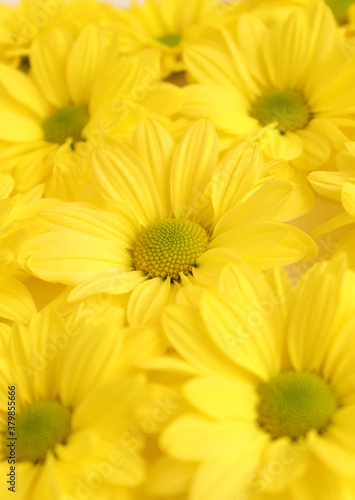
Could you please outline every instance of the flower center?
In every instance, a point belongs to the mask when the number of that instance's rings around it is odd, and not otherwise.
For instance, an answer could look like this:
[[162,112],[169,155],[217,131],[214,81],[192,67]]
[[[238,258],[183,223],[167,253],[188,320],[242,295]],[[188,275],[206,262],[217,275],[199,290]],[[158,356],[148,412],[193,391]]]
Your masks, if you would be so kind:
[[344,24],[348,22],[348,10],[350,6],[354,3],[354,0],[325,0],[328,5],[332,10],[335,17],[340,24]]
[[82,130],[89,121],[90,118],[88,113],[85,108],[78,106],[67,106],[57,110],[53,113],[44,121],[43,126],[44,134],[47,141],[54,143],[64,144],[67,139],[70,138],[75,142],[80,141]]
[[178,281],[180,271],[186,275],[191,271],[198,257],[206,251],[209,239],[208,234],[204,228],[194,222],[182,219],[168,219],[162,221],[147,229],[144,229],[138,236],[133,248],[133,259],[137,270],[141,270],[147,272],[150,277],[169,277]]
[[262,126],[268,125],[273,122],[277,122],[279,131],[283,134],[289,131],[293,131],[304,128],[310,120],[310,111],[302,96],[294,91],[274,90],[256,100],[252,106],[250,116],[257,119]]
[[258,409],[259,413],[259,425],[275,439],[284,436],[294,439],[300,438],[313,428],[320,433],[324,432],[330,423],[333,416],[339,406],[337,398],[331,387],[318,375],[306,372],[286,372],[278,375],[268,383],[261,386],[260,391],[261,401]]
[[54,401],[40,401],[27,407],[18,415],[16,423],[16,460],[38,462],[44,461],[48,451],[54,448],[57,443],[64,443],[70,432],[70,425],[71,415],[70,411],[59,403]]
[[182,37],[180,33],[171,33],[157,38],[158,41],[163,44],[171,48],[175,47],[179,45],[182,39]]

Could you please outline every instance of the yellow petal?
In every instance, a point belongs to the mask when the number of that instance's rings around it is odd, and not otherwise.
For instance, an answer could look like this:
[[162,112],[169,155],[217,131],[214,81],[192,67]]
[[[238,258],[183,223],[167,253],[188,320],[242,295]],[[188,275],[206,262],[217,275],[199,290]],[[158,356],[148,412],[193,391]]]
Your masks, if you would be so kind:
[[161,201],[163,216],[168,217],[171,211],[170,198],[170,176],[172,159],[175,147],[175,143],[167,131],[156,120],[146,119],[140,122],[136,128],[133,135],[133,141],[134,149],[144,165],[149,169]]
[[156,220],[161,219],[161,206],[158,194],[153,181],[146,168],[141,162],[139,158],[124,144],[114,140],[109,140],[106,148],[95,151],[92,161],[92,173],[97,186],[99,190],[106,199],[118,200],[126,204],[135,214],[142,225],[148,226],[153,224]]
[[16,321],[22,323],[27,323],[30,318],[36,311],[36,307],[31,295],[23,283],[14,279],[0,280],[0,316],[11,321]]
[[190,414],[185,414],[173,421],[164,432],[160,440],[160,444],[164,451],[174,458],[189,461],[216,461],[230,458],[234,456],[240,457],[243,453],[246,444],[256,438],[259,433],[257,427],[251,424],[237,421],[218,423],[201,415],[192,413]]
[[224,213],[235,205],[246,194],[254,188],[258,181],[261,174],[262,160],[262,154],[260,149],[255,143],[245,143],[234,149],[219,165],[213,174],[212,187],[212,200],[217,220]]
[[7,141],[22,143],[20,142],[40,141],[43,136],[43,130],[37,123],[8,110],[2,109],[0,112],[0,139]]
[[97,26],[90,25],[83,29],[76,41],[71,51],[68,61],[66,75],[71,99],[75,105],[88,105],[92,87],[100,67],[102,60],[102,49],[100,32]]
[[197,216],[198,214],[202,198],[209,182],[213,171],[216,167],[218,154],[218,140],[217,135],[211,124],[205,120],[198,120],[188,131],[178,146],[174,155],[171,178],[171,199],[173,211],[176,217],[180,217]]
[[30,254],[26,264],[34,275],[52,283],[61,283],[74,286],[84,281],[95,277],[101,272],[119,268],[121,264],[125,265],[129,260],[123,251],[112,242],[77,232],[68,230],[69,231],[55,231],[38,235],[27,242],[21,249],[22,258]]
[[258,402],[258,397],[253,384],[246,384],[221,378],[211,377],[207,378],[199,378],[187,383],[183,388],[184,395],[193,406],[206,415],[214,419],[224,421],[231,421],[248,422],[252,423],[257,420],[257,415],[256,410]]
[[144,326],[150,324],[154,324],[159,318],[163,309],[168,301],[171,289],[170,279],[153,278],[143,283],[134,290],[129,300],[127,311],[127,317],[128,321],[131,326]]
[[49,110],[47,104],[37,89],[26,74],[7,66],[0,64],[0,82],[10,94],[14,98],[19,102],[30,109],[39,117],[44,118],[47,114]]
[[50,35],[50,39],[35,39],[31,47],[31,73],[38,86],[42,93],[51,104],[57,108],[60,108],[68,104],[69,100],[68,90],[65,75],[66,64],[70,48],[73,42],[69,34],[65,30],[54,29]]

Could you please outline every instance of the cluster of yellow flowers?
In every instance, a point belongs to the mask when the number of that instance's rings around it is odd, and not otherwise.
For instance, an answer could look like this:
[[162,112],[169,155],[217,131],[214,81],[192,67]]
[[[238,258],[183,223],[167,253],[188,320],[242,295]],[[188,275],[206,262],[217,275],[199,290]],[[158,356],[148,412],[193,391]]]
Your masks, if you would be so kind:
[[142,4],[133,0],[126,10],[93,0],[22,0],[16,9],[0,4],[0,499],[53,500],[355,500],[355,1],[348,0],[147,0]]

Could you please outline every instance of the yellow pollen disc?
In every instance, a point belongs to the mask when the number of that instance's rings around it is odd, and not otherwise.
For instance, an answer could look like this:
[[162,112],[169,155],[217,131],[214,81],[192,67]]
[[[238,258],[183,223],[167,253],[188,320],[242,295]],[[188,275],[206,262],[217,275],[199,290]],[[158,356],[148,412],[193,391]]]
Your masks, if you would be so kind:
[[274,90],[257,99],[252,106],[250,112],[250,116],[257,119],[263,127],[277,121],[279,131],[283,134],[289,131],[295,131],[304,128],[308,123],[311,117],[310,111],[302,96],[294,91],[282,90]]
[[171,33],[157,38],[158,41],[163,44],[171,48],[177,47],[180,43],[182,39],[182,37],[180,33]]
[[201,226],[191,221],[180,219],[168,219],[160,222],[149,228],[143,230],[138,236],[133,248],[133,258],[136,270],[144,271],[151,277],[168,277],[172,279],[178,280],[181,272],[186,275],[191,272],[194,265],[199,256],[206,251],[209,239],[208,232]]
[[71,411],[55,401],[39,401],[25,408],[17,417],[15,426],[16,428],[15,434],[17,439],[16,444],[16,461],[30,461],[35,463],[44,461],[48,451],[54,449],[55,445],[60,443],[64,443],[70,432]]
[[286,372],[278,375],[268,383],[262,385],[259,392],[261,399],[258,410],[259,414],[259,425],[275,439],[284,436],[297,439],[305,435],[312,429],[322,433],[327,429],[339,405],[337,398],[332,388],[318,375],[307,372]]
[[82,140],[82,131],[90,119],[89,115],[85,108],[78,106],[67,106],[53,112],[43,123],[43,128],[45,139],[49,142],[61,144],[64,144],[69,137],[75,142]]
[[326,2],[332,10],[335,17],[340,24],[344,24],[348,22],[348,12],[351,5],[355,3],[354,0],[326,0]]

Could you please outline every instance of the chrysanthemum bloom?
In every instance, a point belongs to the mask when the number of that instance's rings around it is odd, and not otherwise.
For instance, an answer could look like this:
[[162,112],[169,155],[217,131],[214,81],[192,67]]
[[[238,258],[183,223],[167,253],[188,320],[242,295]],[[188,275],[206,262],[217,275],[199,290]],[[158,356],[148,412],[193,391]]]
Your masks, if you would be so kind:
[[340,34],[331,10],[321,2],[312,2],[303,9],[298,9],[288,17],[285,23],[277,23],[268,28],[254,15],[243,15],[235,29],[234,37],[222,28],[214,38],[194,42],[186,51],[185,60],[190,80],[196,84],[186,87],[187,98],[182,111],[189,118],[202,117],[210,118],[224,140],[224,147],[229,147],[234,138],[250,134],[256,134],[264,127],[274,128],[262,139],[263,149],[268,158],[289,160],[291,166],[303,170],[316,170],[328,162],[332,151],[342,148],[345,137],[339,128],[347,126],[353,131],[355,123],[348,114],[355,109],[352,94],[355,75],[355,63],[340,42]]
[[[136,411],[145,396],[145,380],[140,375],[128,376],[120,366],[126,357],[123,332],[116,323],[117,314],[114,310],[94,323],[89,321],[76,323],[76,329],[68,330],[55,313],[48,311],[44,314],[34,316],[28,328],[15,324],[6,341],[2,335],[5,350],[1,352],[0,381],[1,418],[0,441],[0,469],[2,479],[6,478],[9,471],[8,459],[10,452],[8,445],[16,440],[12,448],[16,456],[16,494],[28,500],[55,498],[88,498],[90,494],[92,499],[125,498],[129,491],[143,482],[145,475],[145,465],[138,449],[131,446],[132,436],[129,429],[137,423]],[[15,432],[8,428],[8,407],[10,397],[15,413]],[[0,489],[2,498],[10,498],[7,481],[1,480]],[[132,356],[137,356],[137,352],[131,351]]]
[[236,148],[218,165],[218,137],[210,123],[204,120],[196,123],[177,146],[163,127],[153,120],[143,120],[135,130],[132,150],[119,141],[107,140],[103,149],[95,151],[92,163],[92,176],[106,203],[101,210],[89,204],[76,203],[59,205],[43,211],[41,216],[51,224],[51,231],[28,240],[21,249],[21,261],[27,271],[46,281],[63,283],[76,288],[69,294],[69,300],[76,300],[101,292],[120,294],[132,291],[128,306],[128,318],[131,323],[142,323],[159,315],[160,309],[181,285],[195,283],[215,287],[221,269],[227,262],[242,259],[264,270],[276,264],[284,265],[314,256],[317,250],[314,241],[307,235],[293,226],[282,223],[310,210],[313,200],[310,190],[296,187],[285,181],[270,181],[262,185],[263,169],[259,147],[251,143]]
[[355,346],[354,337],[355,313],[355,273],[348,270],[344,258],[318,265],[302,279],[294,292],[281,272],[275,271],[267,278],[242,264],[228,265],[222,273],[218,290],[190,290],[181,304],[170,306],[163,315],[163,326],[174,348],[200,375],[186,384],[184,390],[187,400],[196,409],[177,418],[162,435],[161,447],[175,459],[200,463],[188,496],[192,500],[291,500],[323,500],[331,498],[351,500],[355,494],[353,475],[355,464],[355,401],[354,380]]
[[117,58],[117,42],[106,48],[104,35],[95,25],[88,25],[74,41],[66,30],[54,30],[48,36],[35,40],[31,50],[31,72],[28,76],[19,71],[4,65],[0,65],[0,164],[2,169],[13,169],[16,190],[22,191],[45,181],[45,194],[66,200],[72,198],[87,177],[87,167],[93,147],[99,147],[104,137],[111,135],[128,140],[137,122],[144,116],[154,116],[166,123],[169,116],[178,109],[182,98],[181,90],[170,84],[159,81],[158,63],[137,58]]
[[108,23],[106,7],[94,0],[59,0],[53,1],[47,0],[23,0],[14,8],[4,5],[0,5],[0,62],[28,71],[29,67],[29,60],[32,44],[39,35],[49,32],[56,28],[66,28],[75,38],[84,26],[91,22],[104,27]]
[[161,70],[163,74],[168,75],[173,72],[180,72],[186,68],[181,57],[191,41],[199,37],[199,27],[208,21],[215,21],[218,5],[218,0],[163,0],[159,1],[153,0],[146,0],[142,5],[133,0],[132,5],[129,9],[116,10],[116,15],[113,19],[117,21],[117,26],[121,35],[120,53],[125,54],[133,54],[148,48],[152,49],[159,54],[161,62]]
[[347,254],[350,266],[355,270],[355,168],[355,142],[347,142],[347,149],[338,154],[337,161],[338,172],[332,172],[324,171],[314,172],[309,175],[309,180],[314,189],[322,196],[339,203],[344,208],[344,212],[330,219],[316,229],[313,233],[314,237],[343,228],[335,234],[341,233],[341,238],[335,249],[334,254],[345,253]]

